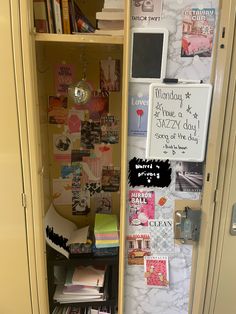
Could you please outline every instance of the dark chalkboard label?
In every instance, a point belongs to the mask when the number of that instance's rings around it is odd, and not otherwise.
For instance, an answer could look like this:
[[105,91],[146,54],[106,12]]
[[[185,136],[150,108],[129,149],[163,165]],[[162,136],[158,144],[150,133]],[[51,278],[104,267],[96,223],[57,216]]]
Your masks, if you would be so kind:
[[172,170],[170,166],[170,162],[168,160],[164,161],[156,160],[144,160],[135,157],[129,161],[129,185],[132,187],[138,186],[151,187],[161,187],[161,188],[170,186],[171,181],[171,176]]

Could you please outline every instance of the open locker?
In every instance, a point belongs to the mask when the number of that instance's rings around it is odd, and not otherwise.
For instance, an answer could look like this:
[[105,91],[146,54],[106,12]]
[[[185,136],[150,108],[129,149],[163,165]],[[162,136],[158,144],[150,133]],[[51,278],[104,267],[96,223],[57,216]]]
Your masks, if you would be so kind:
[[[127,82],[123,75],[126,71],[126,59],[124,45],[124,36],[119,35],[73,34],[58,34],[34,33],[29,46],[31,62],[30,73],[35,72],[35,77],[32,81],[35,87],[36,101],[35,106],[29,108],[35,121],[33,130],[40,139],[36,149],[38,174],[42,188],[37,196],[39,201],[36,205],[39,209],[35,219],[40,237],[36,237],[37,246],[36,257],[41,285],[40,294],[43,301],[39,306],[43,313],[65,309],[66,305],[61,305],[54,295],[55,291],[65,278],[61,282],[57,275],[79,267],[84,271],[98,272],[102,268],[102,286],[98,285],[93,290],[94,300],[86,296],[79,301],[71,299],[68,305],[86,311],[90,308],[107,310],[115,314],[118,304],[118,291],[123,279],[123,271],[118,259],[124,264],[122,241],[124,225],[121,221],[123,217],[124,189],[123,176],[125,165],[124,153],[126,128],[125,90]],[[56,231],[54,223],[45,225],[45,217],[52,203],[54,212],[62,218],[75,224],[78,229],[89,226],[88,241],[82,246],[71,245],[70,259],[59,253],[65,246],[58,244],[62,235]],[[115,218],[115,227],[109,229],[113,236],[105,249],[95,251],[91,244],[94,240],[93,232],[96,214],[102,219],[110,214]],[[95,26],[96,20],[96,12],[101,11],[105,1],[77,1],[81,9]],[[87,93],[88,98],[84,102],[77,98]],[[30,10],[32,24],[33,4],[30,0]],[[52,245],[45,245],[45,236]],[[78,285],[85,285],[84,281],[78,280]],[[52,248],[55,242],[60,251]],[[97,241],[104,242],[98,237]],[[121,238],[119,247],[119,233]]]

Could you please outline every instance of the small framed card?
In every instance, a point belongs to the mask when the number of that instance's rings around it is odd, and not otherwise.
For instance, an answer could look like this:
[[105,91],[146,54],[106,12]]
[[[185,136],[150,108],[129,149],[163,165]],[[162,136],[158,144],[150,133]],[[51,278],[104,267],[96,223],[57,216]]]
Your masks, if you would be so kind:
[[168,288],[169,286],[169,271],[168,256],[145,256],[144,259],[144,265],[145,277],[147,286],[161,288]]

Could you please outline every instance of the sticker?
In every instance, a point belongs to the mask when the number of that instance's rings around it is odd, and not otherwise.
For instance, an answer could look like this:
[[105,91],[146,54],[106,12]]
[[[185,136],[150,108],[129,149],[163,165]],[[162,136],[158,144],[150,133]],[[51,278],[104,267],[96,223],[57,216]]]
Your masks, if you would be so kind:
[[164,161],[157,160],[151,159],[152,160],[140,159],[135,157],[129,161],[129,185],[132,187],[138,186],[151,187],[168,187],[171,182],[171,174],[172,170],[170,166],[170,162],[168,160]]
[[162,288],[166,288],[169,287],[169,270],[168,257],[166,256],[146,256],[144,259],[144,272],[147,286]]
[[154,219],[155,211],[155,193],[154,191],[150,191],[130,190],[129,193],[129,224],[135,226],[148,226],[148,219]]
[[149,256],[151,254],[150,245],[150,238],[149,234],[131,234],[126,237],[127,242],[128,256],[128,265],[143,265],[144,263],[144,258],[145,256]]

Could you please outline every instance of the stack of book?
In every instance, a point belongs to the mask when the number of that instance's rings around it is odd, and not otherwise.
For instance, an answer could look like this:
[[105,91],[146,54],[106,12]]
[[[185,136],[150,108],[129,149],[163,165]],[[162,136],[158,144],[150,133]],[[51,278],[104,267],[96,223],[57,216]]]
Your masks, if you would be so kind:
[[95,245],[97,249],[110,248],[115,248],[119,246],[119,239],[118,228],[117,219],[116,215],[106,214],[96,214],[95,219],[94,233],[95,239]]
[[124,31],[124,0],[105,0],[102,12],[97,12],[96,15],[97,25],[97,29],[94,33],[117,35],[122,35]]
[[68,268],[64,284],[57,284],[56,289],[54,295],[54,300],[60,303],[72,303],[101,301],[106,300],[107,296],[107,292],[108,276],[106,276],[106,267],[84,266],[77,266]]
[[36,32],[43,33],[49,33],[68,34],[80,32],[85,33],[91,33],[95,31],[95,28],[92,24],[80,9],[75,0],[34,0],[34,17]]

